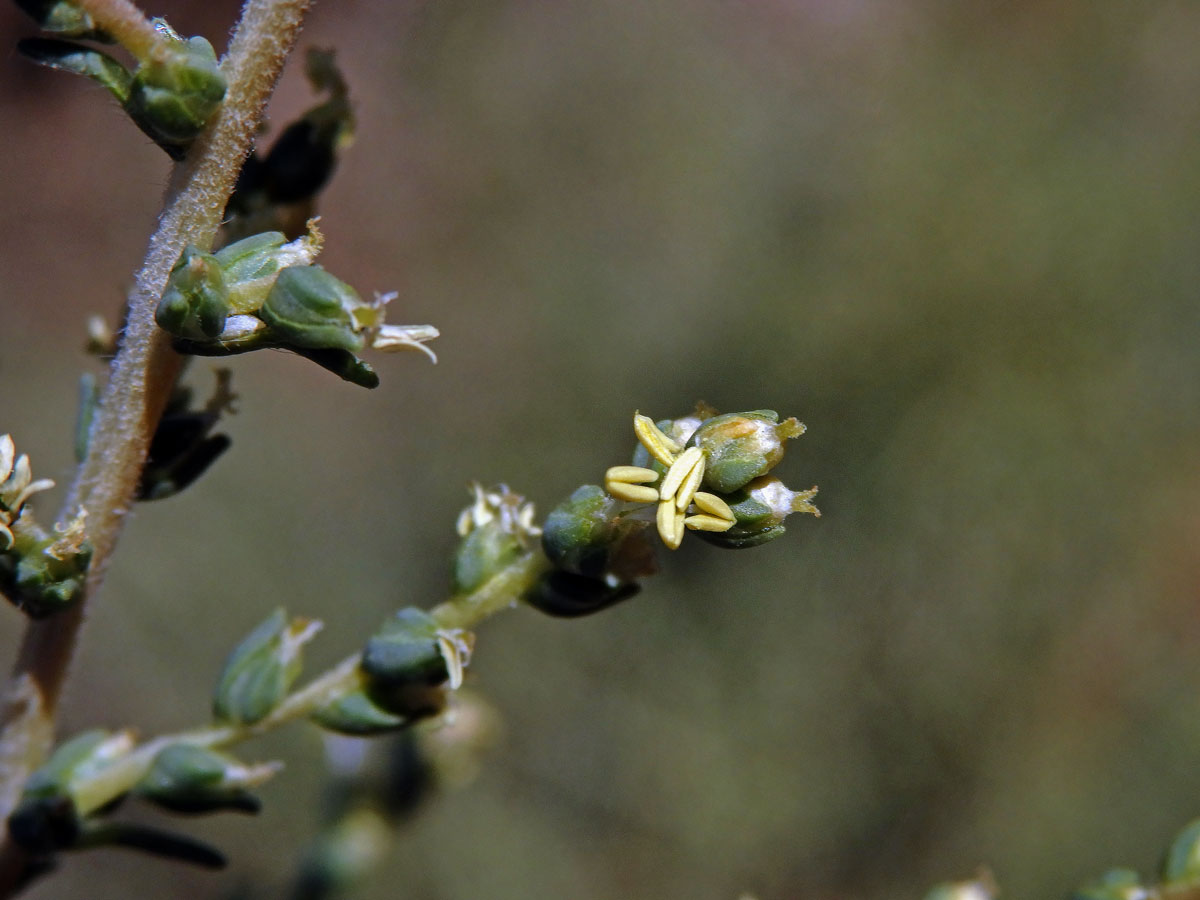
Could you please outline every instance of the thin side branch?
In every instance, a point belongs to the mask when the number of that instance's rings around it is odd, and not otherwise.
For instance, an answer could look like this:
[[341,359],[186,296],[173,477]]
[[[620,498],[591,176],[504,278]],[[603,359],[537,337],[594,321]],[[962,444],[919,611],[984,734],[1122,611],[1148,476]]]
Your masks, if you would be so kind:
[[[227,747],[263,734],[296,720],[306,718],[324,706],[362,686],[361,653],[355,653],[320,675],[282,701],[268,716],[251,725],[217,725],[159,737],[144,743],[127,755],[98,771],[71,789],[77,812],[82,816],[106,806],[132,789],[149,770],[157,754],[168,746],[181,743],[213,748]],[[442,628],[471,628],[495,614],[516,604],[520,596],[535,583],[550,565],[541,552],[531,552],[510,563],[474,592],[456,597],[434,608],[431,613]]]

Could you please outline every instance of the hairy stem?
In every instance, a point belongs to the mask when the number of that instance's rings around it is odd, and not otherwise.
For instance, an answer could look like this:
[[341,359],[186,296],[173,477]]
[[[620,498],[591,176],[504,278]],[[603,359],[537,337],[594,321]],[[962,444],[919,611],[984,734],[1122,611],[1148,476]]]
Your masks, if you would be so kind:
[[[266,717],[251,725],[218,725],[159,737],[144,743],[127,755],[70,787],[77,813],[83,816],[103,807],[125,794],[146,774],[158,753],[171,744],[184,743],[213,748],[229,746],[260,735],[290,722],[307,717],[318,709],[362,686],[362,674],[359,665],[361,653],[346,658],[286,698]],[[474,592],[456,597],[435,607],[431,612],[442,628],[470,628],[504,609],[511,607],[548,567],[548,562],[539,551],[520,556]]]
[[109,35],[139,60],[145,60],[151,56],[155,48],[162,40],[149,19],[131,0],[75,0],[76,5],[90,15],[98,27]]
[[[14,672],[0,706],[0,818],[10,815],[28,773],[44,759],[52,740],[55,710],[84,616],[84,602],[98,594],[111,555],[134,496],[149,444],[180,369],[181,359],[171,350],[167,336],[156,326],[152,315],[171,269],[186,244],[210,248],[240,167],[249,152],[268,99],[311,0],[248,0],[222,66],[228,85],[224,104],[184,161],[175,168],[158,226],[128,298],[125,332],[91,431],[88,453],[70,491],[61,516],[65,521],[86,510],[86,535],[95,548],[84,597],[70,612],[29,624]],[[0,862],[0,896],[7,896],[14,875],[9,853]],[[91,4],[97,9],[115,10],[124,4],[110,0]]]

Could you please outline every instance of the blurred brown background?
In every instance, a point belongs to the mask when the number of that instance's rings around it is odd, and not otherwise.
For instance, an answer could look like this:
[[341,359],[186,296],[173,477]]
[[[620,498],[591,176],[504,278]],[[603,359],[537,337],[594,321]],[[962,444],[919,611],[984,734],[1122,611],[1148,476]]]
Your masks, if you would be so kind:
[[[725,410],[771,406],[810,425],[780,471],[795,488],[819,483],[823,519],[798,521],[780,542],[734,555],[688,540],[638,599],[596,617],[564,622],[517,610],[481,630],[472,681],[503,713],[506,735],[471,788],[441,797],[399,835],[386,867],[358,896],[442,900],[554,898],[918,898],[933,883],[991,865],[1009,897],[1054,897],[1116,863],[1150,870],[1174,833],[1200,811],[1200,322],[1196,300],[1200,260],[1200,6],[1181,0],[972,3],[923,0],[366,3],[318,3],[302,43],[335,46],[353,90],[361,127],[322,205],[327,267],[364,291],[399,289],[395,320],[438,324],[437,367],[414,355],[376,360],[384,386],[367,393],[284,353],[234,360],[242,411],[227,424],[234,448],[187,494],[137,509],[87,633],[63,719],[65,730],[136,723],[147,735],[201,722],[223,654],[276,604],[327,620],[309,669],[337,660],[396,606],[440,601],[467,481],[507,482],[546,509],[629,452],[631,412],[681,415],[700,397]],[[11,46],[34,29],[5,5],[0,23],[0,423],[34,459],[36,475],[67,481],[85,315],[114,312],[154,221],[169,164],[97,87],[20,61]],[[224,897],[246,880],[277,897],[315,823],[322,764],[316,731],[298,726],[246,749],[249,758],[286,758],[290,769],[264,790],[264,815],[183,823],[234,853],[228,873],[201,874],[114,852],[74,856],[30,898]],[[237,4],[165,2],[150,9],[222,46]],[[277,127],[311,102],[298,66],[289,68],[272,109]],[[18,613],[0,609],[6,657],[22,629]],[[212,381],[202,360],[190,376],[202,391]]]

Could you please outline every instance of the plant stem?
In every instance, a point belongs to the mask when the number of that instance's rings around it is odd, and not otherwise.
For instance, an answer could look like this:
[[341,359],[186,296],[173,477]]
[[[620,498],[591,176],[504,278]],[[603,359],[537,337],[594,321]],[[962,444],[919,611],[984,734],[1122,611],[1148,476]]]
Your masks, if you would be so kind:
[[151,22],[131,0],[74,0],[76,5],[90,15],[98,27],[114,39],[140,61],[148,59],[162,40]]
[[[88,453],[69,492],[61,517],[65,521],[86,510],[87,537],[95,549],[83,598],[68,612],[29,624],[16,665],[0,706],[0,818],[8,818],[28,775],[45,757],[52,740],[56,706],[84,616],[84,603],[99,593],[108,562],[134,497],[149,443],[180,370],[181,358],[170,349],[168,337],[156,325],[152,315],[171,269],[187,243],[210,248],[242,163],[250,150],[267,101],[297,34],[311,0],[247,0],[222,68],[229,86],[224,103],[185,161],[175,167],[159,224],[128,298],[124,336],[91,430]],[[0,856],[0,897],[8,896],[20,865],[9,851]],[[92,5],[115,11],[122,3],[106,0]]]
[[[78,816],[85,816],[122,796],[134,787],[148,771],[158,753],[171,744],[183,743],[212,748],[226,747],[260,735],[295,720],[307,717],[320,708],[361,686],[360,653],[355,653],[287,697],[266,717],[250,725],[218,725],[159,737],[144,743],[128,754],[85,779],[70,785]],[[532,552],[518,558],[492,577],[476,591],[454,598],[435,607],[430,613],[442,628],[469,628],[513,605],[548,567],[548,562],[540,552]]]

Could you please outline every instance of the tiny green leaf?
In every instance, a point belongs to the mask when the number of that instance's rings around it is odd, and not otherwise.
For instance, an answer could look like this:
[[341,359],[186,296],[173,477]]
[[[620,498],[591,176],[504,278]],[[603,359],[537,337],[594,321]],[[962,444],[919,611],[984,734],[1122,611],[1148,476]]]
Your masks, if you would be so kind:
[[188,147],[219,107],[227,87],[211,44],[202,37],[193,37],[185,40],[168,36],[169,48],[145,60],[136,68],[130,83],[125,109],[139,127],[175,159],[182,159]]
[[17,45],[19,52],[36,63],[87,77],[101,84],[124,106],[129,100],[133,77],[119,62],[106,54],[93,48],[67,41],[49,38],[30,38],[20,40]]
[[411,718],[389,712],[377,705],[364,690],[355,690],[325,705],[312,714],[311,720],[324,729],[342,734],[357,736],[370,736],[398,730],[411,723]]

